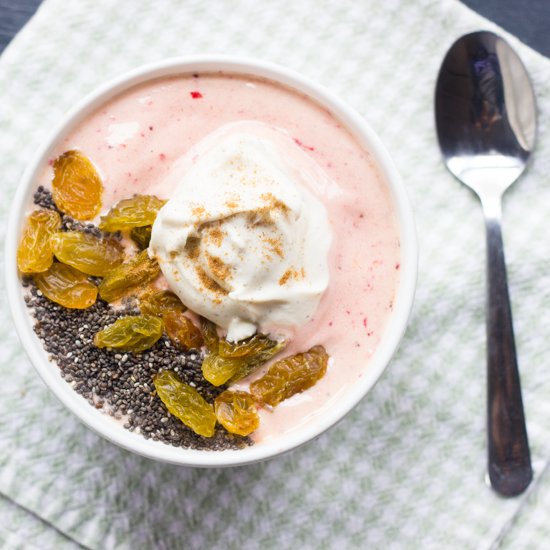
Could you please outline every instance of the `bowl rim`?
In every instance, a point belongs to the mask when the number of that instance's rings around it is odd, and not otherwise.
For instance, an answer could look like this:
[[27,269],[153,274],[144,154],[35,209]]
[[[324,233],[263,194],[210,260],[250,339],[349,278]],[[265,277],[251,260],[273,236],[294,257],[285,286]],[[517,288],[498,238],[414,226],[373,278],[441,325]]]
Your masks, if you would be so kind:
[[[248,57],[228,55],[196,55],[165,59],[139,67],[108,81],[86,96],[71,109],[66,114],[37,151],[21,177],[12,203],[6,235],[5,251],[6,255],[5,272],[9,306],[16,329],[23,346],[34,367],[46,385],[63,404],[82,422],[101,436],[123,448],[148,458],[179,465],[203,467],[219,467],[249,464],[277,456],[316,438],[343,418],[370,391],[386,368],[398,347],[407,325],[412,308],[417,279],[418,247],[412,209],[402,180],[388,152],[374,131],[363,117],[328,89],[293,70],[273,63]],[[327,109],[354,135],[373,157],[391,193],[399,229],[401,252],[400,278],[394,302],[394,309],[364,376],[345,391],[344,396],[316,421],[278,438],[237,450],[211,451],[174,447],[126,430],[107,415],[95,409],[60,376],[58,366],[49,359],[33,329],[32,322],[21,291],[21,282],[16,263],[16,252],[27,203],[36,176],[59,139],[99,106],[123,91],[141,83],[164,77],[196,73],[216,72],[255,76],[268,79],[307,95]]]

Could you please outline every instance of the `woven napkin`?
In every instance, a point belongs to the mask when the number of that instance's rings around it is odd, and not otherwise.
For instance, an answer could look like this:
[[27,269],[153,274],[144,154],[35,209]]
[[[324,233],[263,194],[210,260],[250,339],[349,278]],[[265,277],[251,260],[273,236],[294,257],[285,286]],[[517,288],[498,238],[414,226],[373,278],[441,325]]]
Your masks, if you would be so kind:
[[485,486],[485,426],[484,229],[478,200],[445,171],[436,143],[433,114],[433,91],[439,64],[454,39],[468,31],[497,28],[454,0],[303,0],[291,2],[172,0],[122,2],[118,0],[48,0],[0,58],[0,160],[2,168],[1,221],[5,223],[19,178],[30,157],[68,108],[105,80],[144,63],[170,56],[221,52],[253,56],[286,65],[329,87],[364,115],[388,146],[402,175],[416,213],[420,251],[419,286],[410,326],[398,353],[373,391],[335,428],[299,450],[261,464],[230,469],[199,470],[156,463],[121,450],[89,431],[61,406],[40,381],[26,357],[12,327],[4,295],[0,309],[0,493],[4,495],[0,541],[9,547],[25,547],[20,515],[12,509],[15,503],[35,515],[26,521],[43,522],[44,547],[74,547],[69,538],[88,548],[284,548],[535,548],[550,536],[547,513],[550,497],[550,474],[544,470],[550,458],[550,377],[546,360],[550,335],[550,293],[547,208],[550,203],[550,62],[509,36],[531,74],[537,94],[540,125],[537,148],[529,170],[508,194],[504,206],[504,232],[525,405],[536,476],[530,492],[516,499],[500,499]]

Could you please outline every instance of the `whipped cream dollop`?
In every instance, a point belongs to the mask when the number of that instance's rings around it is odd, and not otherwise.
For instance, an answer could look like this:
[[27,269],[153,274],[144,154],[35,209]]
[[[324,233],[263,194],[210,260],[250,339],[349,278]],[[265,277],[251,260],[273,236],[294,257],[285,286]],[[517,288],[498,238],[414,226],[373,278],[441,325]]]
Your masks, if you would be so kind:
[[160,211],[153,226],[149,250],[151,256],[157,259],[170,287],[191,310],[209,319],[227,331],[227,338],[235,342],[252,335],[258,330],[301,326],[311,319],[329,282],[328,254],[331,242],[331,230],[325,207],[317,194],[332,185],[318,165],[283,131],[255,122],[229,124],[207,137],[175,163],[170,176],[174,190],[169,200]]

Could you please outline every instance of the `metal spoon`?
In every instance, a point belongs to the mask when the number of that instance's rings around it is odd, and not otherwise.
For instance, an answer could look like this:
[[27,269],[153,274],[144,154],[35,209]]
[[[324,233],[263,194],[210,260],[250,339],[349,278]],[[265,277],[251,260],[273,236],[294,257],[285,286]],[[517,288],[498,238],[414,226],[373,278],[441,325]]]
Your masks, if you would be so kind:
[[501,230],[501,201],[503,193],[523,172],[535,142],[536,124],[536,110],[533,90],[526,70],[518,56],[503,39],[491,32],[475,32],[462,37],[453,44],[443,62],[437,79],[435,102],[437,134],[446,165],[450,172],[475,192],[481,201],[485,217],[487,242],[487,287],[488,473],[492,489],[505,496],[514,496],[524,491],[533,479],[517,362]]

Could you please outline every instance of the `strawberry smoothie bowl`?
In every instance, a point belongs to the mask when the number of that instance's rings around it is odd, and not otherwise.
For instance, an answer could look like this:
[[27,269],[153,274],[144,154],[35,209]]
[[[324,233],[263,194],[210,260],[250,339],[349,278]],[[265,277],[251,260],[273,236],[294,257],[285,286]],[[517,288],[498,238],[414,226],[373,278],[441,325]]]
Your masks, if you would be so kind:
[[126,449],[151,458],[184,465],[209,467],[245,464],[272,457],[310,441],[340,420],[368,393],[390,361],[405,330],[416,286],[417,246],[412,214],[404,188],[387,152],[367,123],[328,90],[285,68],[258,61],[222,56],[206,56],[165,61],[133,71],[107,84],[70,111],[25,172],[16,195],[6,242],[7,285],[11,310],[22,344],[44,382],[71,412],[99,434]]

